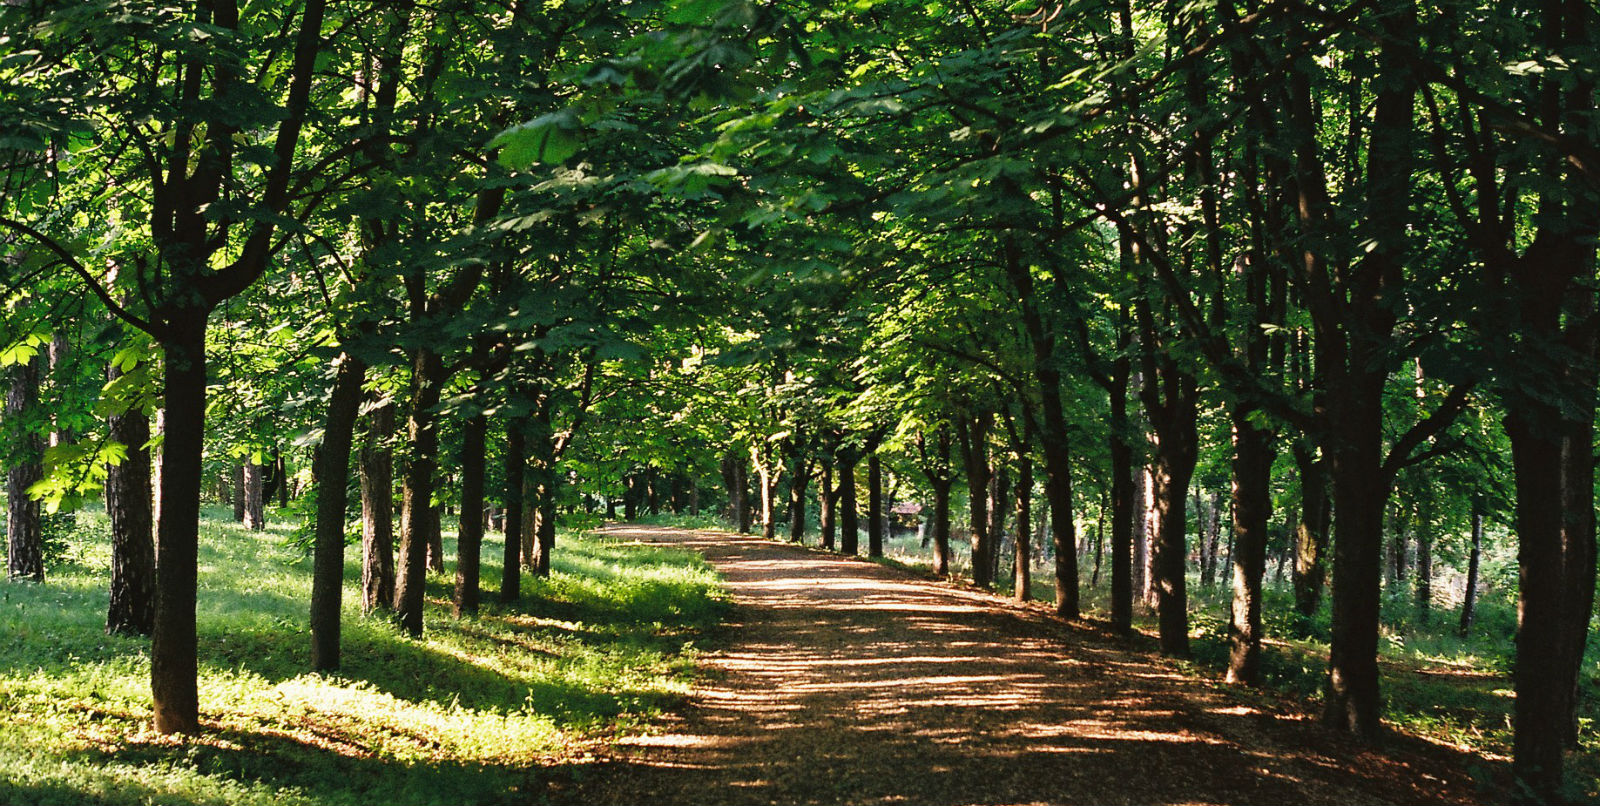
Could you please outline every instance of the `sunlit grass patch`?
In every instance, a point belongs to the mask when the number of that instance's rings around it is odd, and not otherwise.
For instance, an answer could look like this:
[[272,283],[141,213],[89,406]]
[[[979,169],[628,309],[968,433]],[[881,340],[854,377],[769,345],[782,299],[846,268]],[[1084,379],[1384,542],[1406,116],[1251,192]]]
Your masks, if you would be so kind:
[[[500,606],[491,586],[481,616],[458,621],[448,614],[450,574],[430,575],[424,639],[406,639],[383,618],[360,616],[356,551],[347,555],[341,671],[333,675],[310,674],[307,622],[310,562],[286,544],[287,527],[254,534],[215,516],[202,525],[199,621],[203,735],[179,740],[150,731],[148,640],[104,635],[108,557],[102,539],[104,518],[91,513],[81,516],[84,550],[43,585],[5,584],[0,602],[0,627],[11,640],[0,646],[0,770],[0,803],[488,803],[536,801],[545,790],[550,766],[619,731],[631,730],[686,696],[693,672],[693,641],[718,622],[724,605],[714,573],[696,555],[562,535],[551,580],[525,579],[522,603]],[[499,580],[499,568],[485,564],[484,580]],[[501,557],[496,535],[483,557]]]

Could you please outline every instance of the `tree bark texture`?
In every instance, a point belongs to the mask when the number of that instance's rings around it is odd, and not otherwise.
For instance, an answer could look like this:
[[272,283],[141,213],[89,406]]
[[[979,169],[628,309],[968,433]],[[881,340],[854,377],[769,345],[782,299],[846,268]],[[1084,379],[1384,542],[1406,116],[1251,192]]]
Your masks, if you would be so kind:
[[819,506],[819,526],[821,534],[821,548],[832,551],[835,547],[835,514],[839,491],[833,484],[833,462],[831,458],[822,461],[820,484],[818,492]]
[[1032,560],[1030,548],[1031,528],[1031,502],[1033,483],[1033,460],[1025,451],[1018,459],[1018,474],[1016,494],[1016,529],[1013,584],[1014,588],[1013,596],[1016,601],[1025,602],[1031,600],[1031,564]]
[[991,587],[993,580],[992,568],[988,564],[989,548],[987,531],[989,527],[988,490],[992,474],[987,449],[988,434],[993,421],[992,415],[987,414],[957,420],[957,432],[966,474],[969,497],[969,525],[971,532],[971,562],[973,583],[980,587]]
[[165,435],[161,481],[162,509],[158,525],[156,603],[151,648],[151,678],[155,729],[162,734],[199,732],[198,706],[196,612],[198,531],[207,381],[205,342],[207,309],[181,309],[168,315],[169,330],[162,342],[164,350],[164,408],[170,425]]
[[484,528],[484,488],[487,417],[480,413],[468,418],[463,426],[461,455],[461,505],[458,536],[458,557],[453,605],[456,618],[474,615],[478,612],[480,601],[481,554]]
[[242,522],[245,527],[253,531],[265,530],[264,503],[264,467],[248,459],[244,466],[244,516]]
[[1313,446],[1302,442],[1295,445],[1294,454],[1301,481],[1301,511],[1293,534],[1295,555],[1292,578],[1296,609],[1302,620],[1309,621],[1319,609],[1326,576],[1326,555],[1331,519],[1331,502],[1328,489],[1326,461],[1315,455]]
[[859,518],[855,479],[855,467],[858,461],[853,453],[838,465],[840,494],[838,503],[840,536],[839,547],[842,554],[853,556],[859,554]]
[[524,477],[526,470],[525,434],[520,423],[514,421],[507,424],[507,444],[504,473],[503,502],[505,508],[504,523],[504,546],[500,602],[516,602],[520,597],[521,560],[523,536],[523,513],[526,505],[523,494]]
[[1480,565],[1483,528],[1483,516],[1475,500],[1471,517],[1471,530],[1468,565],[1463,592],[1463,602],[1458,627],[1458,635],[1462,638],[1468,637],[1473,623]]
[[882,468],[879,456],[875,452],[868,456],[868,486],[869,492],[868,515],[868,557],[882,557],[884,552],[885,520]]
[[438,442],[434,409],[438,404],[444,369],[439,355],[427,347],[418,347],[414,352],[406,437],[409,449],[402,473],[402,521],[396,591],[396,619],[400,627],[412,636],[421,636],[423,629],[424,592],[427,568],[427,554],[431,528],[431,506]]
[[327,411],[322,445],[316,455],[317,497],[310,618],[312,669],[320,672],[339,669],[346,513],[348,501],[348,484],[355,423],[358,416],[366,370],[365,363],[345,352],[339,357]]
[[392,608],[395,598],[393,463],[388,441],[394,434],[394,404],[387,401],[370,411],[367,430],[358,459],[362,513],[362,608],[365,613]]
[[1274,458],[1270,443],[1271,435],[1250,421],[1251,410],[1238,406],[1233,413],[1233,488],[1232,492],[1234,548],[1232,553],[1233,591],[1229,636],[1230,654],[1226,680],[1231,683],[1255,686],[1260,683],[1261,623],[1262,590],[1271,507],[1271,469]]
[[[106,504],[112,539],[111,575],[107,624],[107,632],[112,634],[149,635],[153,629],[156,575],[150,456],[147,447],[150,437],[149,419],[142,411],[131,410],[109,417],[109,438],[127,447],[123,462],[108,469],[106,481]],[[115,364],[108,370],[108,380],[114,380],[123,374]]]
[[39,391],[42,380],[41,365],[45,359],[36,355],[32,361],[12,367],[5,405],[5,418],[17,426],[11,466],[7,472],[7,559],[9,580],[44,581],[43,532],[40,503],[28,496],[28,489],[43,478],[44,441],[35,429],[27,427],[26,418],[37,414]]

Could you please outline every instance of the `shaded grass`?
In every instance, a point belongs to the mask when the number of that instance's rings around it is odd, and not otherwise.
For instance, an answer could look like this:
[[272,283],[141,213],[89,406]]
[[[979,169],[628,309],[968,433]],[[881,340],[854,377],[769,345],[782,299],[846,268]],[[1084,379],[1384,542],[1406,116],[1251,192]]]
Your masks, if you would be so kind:
[[[562,535],[550,580],[525,580],[523,603],[501,606],[490,588],[481,616],[457,622],[447,614],[452,578],[436,573],[428,578],[427,634],[421,641],[405,638],[383,619],[362,617],[355,583],[345,586],[342,671],[335,675],[308,674],[309,559],[285,546],[287,526],[255,534],[232,525],[218,509],[202,525],[198,618],[203,736],[179,741],[150,732],[148,640],[104,635],[108,554],[103,515],[82,514],[72,561],[54,568],[47,585],[0,584],[0,631],[11,639],[0,645],[0,711],[8,724],[0,739],[0,803],[487,803],[535,801],[560,781],[552,765],[617,732],[635,728],[688,693],[696,639],[720,620],[724,601],[713,572],[694,554]],[[484,547],[485,560],[500,557],[500,542],[492,535]],[[348,556],[346,580],[359,579],[358,557]],[[499,567],[485,562],[484,579],[499,580]]]

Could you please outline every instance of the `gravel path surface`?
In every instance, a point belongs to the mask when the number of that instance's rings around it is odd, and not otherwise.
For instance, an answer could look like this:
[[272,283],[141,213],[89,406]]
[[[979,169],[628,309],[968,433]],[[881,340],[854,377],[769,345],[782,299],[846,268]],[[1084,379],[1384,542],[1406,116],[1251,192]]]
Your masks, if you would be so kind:
[[679,804],[834,803],[891,804],[1200,803],[1471,803],[1481,796],[1462,769],[1472,758],[1401,746],[1377,752],[1323,731],[1304,715],[1181,673],[1148,650],[1148,642],[1116,638],[1090,627],[1068,625],[1043,611],[872,563],[721,532],[613,525],[604,532],[615,539],[679,545],[702,553],[723,573],[736,601],[730,622],[702,660],[708,672],[687,708],[654,734],[626,740],[576,771],[573,787],[551,794],[558,800],[586,803]]

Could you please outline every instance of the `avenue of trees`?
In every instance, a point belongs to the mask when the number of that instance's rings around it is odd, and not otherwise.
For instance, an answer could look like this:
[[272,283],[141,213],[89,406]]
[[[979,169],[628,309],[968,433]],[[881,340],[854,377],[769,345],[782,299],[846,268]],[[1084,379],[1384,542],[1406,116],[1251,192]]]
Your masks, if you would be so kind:
[[[515,601],[523,573],[548,574],[558,520],[720,509],[742,529],[792,541],[811,531],[841,553],[883,554],[892,504],[917,501],[935,571],[952,573],[958,540],[973,583],[1030,596],[1031,558],[1045,557],[1058,614],[1080,619],[1085,585],[1108,586],[1111,626],[1127,631],[1141,602],[1155,608],[1163,653],[1189,654],[1191,571],[1232,584],[1227,679],[1249,686],[1261,679],[1264,579],[1286,565],[1299,623],[1328,626],[1325,724],[1370,739],[1382,731],[1378,657],[1385,582],[1410,586],[1409,607],[1470,626],[1482,554],[1503,545],[1516,556],[1515,775],[1522,798],[1560,800],[1564,752],[1576,744],[1595,594],[1596,241],[1600,234],[1600,12],[1589,0],[1251,0],[771,3],[707,0],[144,4],[135,0],[20,0],[0,4],[0,357],[9,577],[46,583],[53,536],[84,502],[103,498],[114,532],[108,630],[150,634],[156,730],[196,732],[196,552],[202,501],[225,501],[257,529],[274,500],[316,560],[308,622],[314,668],[337,670],[345,551],[361,553],[363,607],[420,636],[429,568],[454,575],[456,614],[470,617],[487,594]],[[504,579],[479,579],[485,527],[505,530]],[[445,558],[439,534],[457,529],[457,556]],[[1463,592],[1444,591],[1445,570],[1466,575]]]

